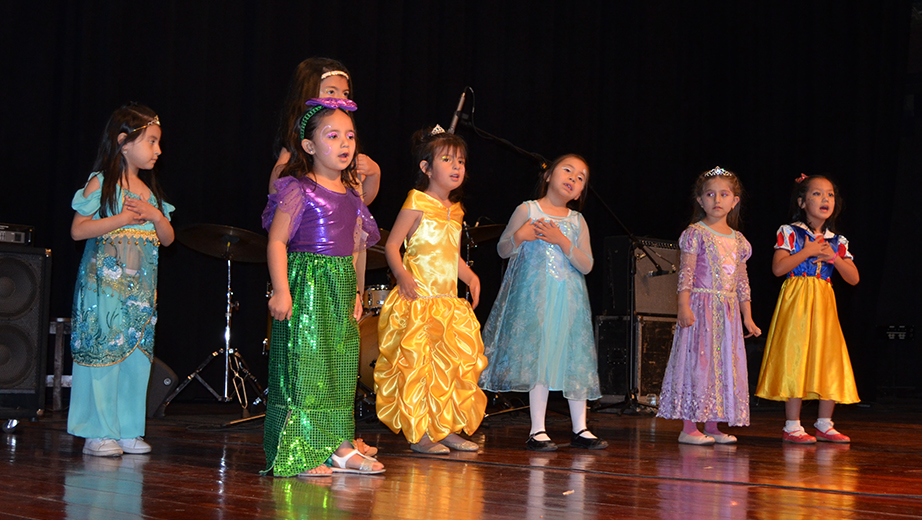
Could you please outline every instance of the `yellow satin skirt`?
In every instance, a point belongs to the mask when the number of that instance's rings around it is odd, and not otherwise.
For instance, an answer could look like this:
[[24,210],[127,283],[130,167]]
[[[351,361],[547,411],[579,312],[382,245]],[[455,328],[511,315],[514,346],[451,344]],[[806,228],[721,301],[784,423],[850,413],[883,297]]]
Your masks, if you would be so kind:
[[425,432],[436,443],[452,433],[463,431],[470,435],[476,431],[484,416],[487,398],[478,385],[480,374],[487,365],[478,321],[468,301],[455,297],[418,298],[412,301],[401,298],[396,288],[384,303],[379,322],[379,356],[376,362],[374,375],[377,417],[395,433],[402,431],[409,442],[418,443]]
[[766,399],[783,401],[792,398],[831,400],[843,404],[860,402],[846,345],[837,314],[835,295],[830,283],[815,277],[788,277],[783,284],[768,333],[756,395]]

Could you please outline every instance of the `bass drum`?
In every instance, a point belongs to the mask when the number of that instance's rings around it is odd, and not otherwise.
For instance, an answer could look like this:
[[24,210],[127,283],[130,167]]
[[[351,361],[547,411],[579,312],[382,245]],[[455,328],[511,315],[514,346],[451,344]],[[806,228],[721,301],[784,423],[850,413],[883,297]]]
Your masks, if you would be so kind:
[[386,285],[371,285],[365,287],[363,298],[363,303],[364,309],[368,312],[372,312],[376,314],[380,313],[381,309],[391,290],[390,286]]
[[359,383],[367,388],[370,392],[374,392],[375,388],[374,383],[374,367],[379,354],[378,343],[378,327],[379,317],[377,314],[369,313],[362,317],[359,322],[360,336],[359,371]]

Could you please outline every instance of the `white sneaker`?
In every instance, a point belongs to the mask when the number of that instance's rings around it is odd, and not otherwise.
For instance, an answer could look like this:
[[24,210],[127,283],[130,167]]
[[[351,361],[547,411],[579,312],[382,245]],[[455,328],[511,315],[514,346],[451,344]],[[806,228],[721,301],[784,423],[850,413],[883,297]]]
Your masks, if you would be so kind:
[[114,457],[123,455],[123,450],[115,440],[99,438],[86,439],[83,451],[83,453],[89,455],[103,457]]
[[151,446],[143,440],[141,436],[130,439],[121,439],[116,442],[124,453],[131,454],[146,454],[151,452]]

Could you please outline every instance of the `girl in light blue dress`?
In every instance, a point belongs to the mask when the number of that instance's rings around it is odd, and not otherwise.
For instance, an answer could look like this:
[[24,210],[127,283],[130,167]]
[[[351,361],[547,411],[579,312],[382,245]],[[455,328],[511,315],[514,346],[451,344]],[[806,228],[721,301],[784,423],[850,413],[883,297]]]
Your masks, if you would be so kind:
[[588,227],[582,215],[576,211],[584,200],[589,174],[585,159],[572,154],[557,158],[541,176],[538,200],[527,201],[516,208],[498,244],[498,251],[501,257],[510,259],[500,290],[483,332],[486,356],[489,362],[480,379],[481,388],[494,392],[529,392],[531,429],[525,448],[536,451],[552,451],[558,449],[544,430],[549,390],[562,391],[569,404],[572,424],[571,448],[604,449],[608,444],[588,431],[586,424],[586,401],[601,398],[588,294],[584,276],[593,266]]
[[109,119],[101,141],[94,169],[84,187],[75,193],[72,203],[75,212],[71,233],[73,240],[86,240],[85,251],[80,263],[74,295],[71,344],[74,361],[68,433],[86,439],[83,453],[96,456],[118,456],[124,453],[148,453],[152,449],[142,438],[145,432],[147,391],[154,346],[154,330],[157,320],[156,295],[159,246],[172,244],[175,235],[168,217],[175,207],[165,202],[154,171],[160,154],[160,119],[150,108],[140,105],[127,105],[116,110]]

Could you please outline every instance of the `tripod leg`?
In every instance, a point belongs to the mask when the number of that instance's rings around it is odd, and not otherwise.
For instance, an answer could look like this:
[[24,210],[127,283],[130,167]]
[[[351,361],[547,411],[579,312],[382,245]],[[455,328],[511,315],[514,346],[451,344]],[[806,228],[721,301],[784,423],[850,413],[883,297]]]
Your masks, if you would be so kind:
[[199,374],[213,360],[223,353],[224,349],[222,348],[211,353],[193,372],[189,374],[183,382],[165,399],[160,408],[164,410],[170,403],[193,379],[197,379],[204,386],[218,399],[222,399],[201,377]]

